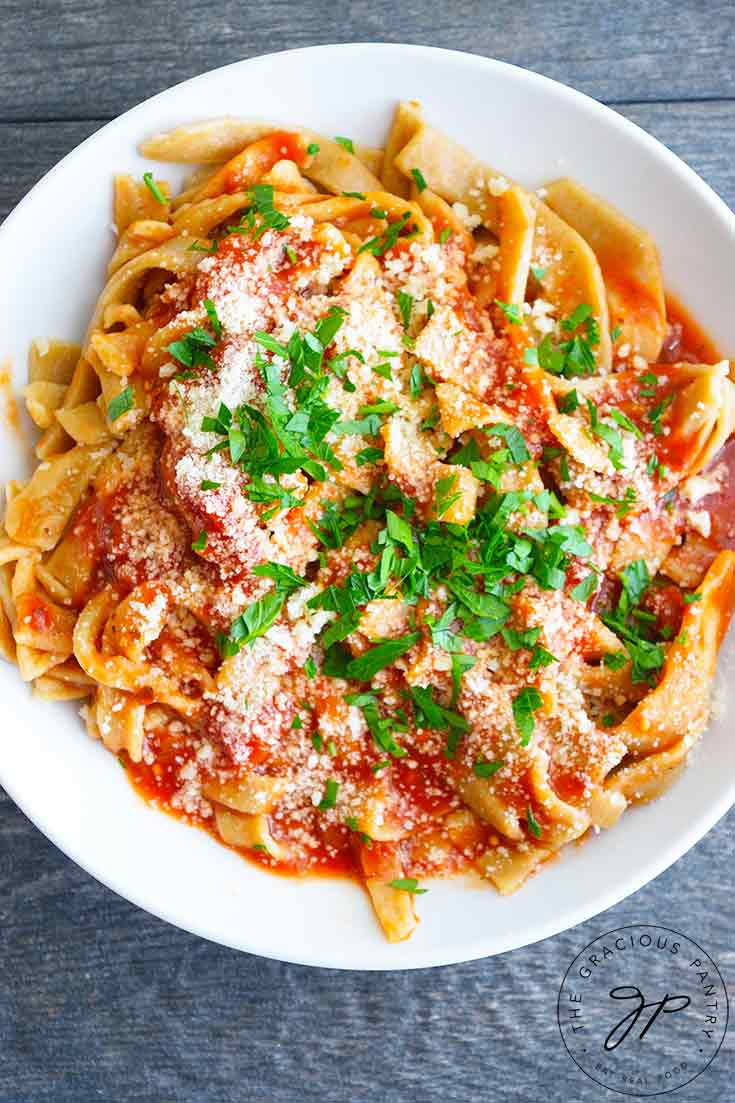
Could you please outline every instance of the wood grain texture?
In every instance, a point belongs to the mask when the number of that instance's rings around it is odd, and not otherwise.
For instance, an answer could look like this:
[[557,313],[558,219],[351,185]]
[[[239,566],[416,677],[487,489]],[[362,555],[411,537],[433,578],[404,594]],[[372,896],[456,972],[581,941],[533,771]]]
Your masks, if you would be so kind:
[[476,0],[456,0],[442,5],[418,0],[353,0],[346,6],[323,0],[295,4],[288,0],[253,5],[235,0],[211,0],[205,5],[167,0],[148,0],[144,5],[130,0],[66,0],[62,3],[2,0],[3,86],[0,120],[93,118],[114,116],[152,94],[211,67],[275,50],[336,41],[403,41],[465,50],[524,65],[607,101],[622,101],[717,98],[732,95],[732,0],[604,1],[592,8],[575,0],[531,0],[499,5]]
[[[135,908],[95,882],[46,841],[0,790],[0,1103],[290,1103],[297,1099],[318,1103],[473,1103],[490,1100],[597,1103],[618,1098],[585,1078],[570,1061],[559,1039],[554,1008],[561,977],[575,953],[599,932],[636,920],[681,928],[711,951],[731,984],[735,977],[732,911],[734,810],[691,853],[629,900],[568,933],[486,962],[404,974],[352,974],[290,966],[228,951],[173,929]],[[3,47],[0,63],[0,219],[47,169],[108,119],[161,89],[214,66],[267,51],[331,41],[413,41],[486,54],[533,68],[609,102],[675,150],[735,207],[732,0],[672,0],[605,2],[592,9],[573,0],[518,0],[510,6],[463,0],[440,6],[427,0],[354,0],[345,7],[321,0],[254,5],[228,0],[197,4],[190,0],[24,2],[1,0]],[[711,1069],[675,1098],[713,1103],[730,1098],[735,1057],[733,1028]]]

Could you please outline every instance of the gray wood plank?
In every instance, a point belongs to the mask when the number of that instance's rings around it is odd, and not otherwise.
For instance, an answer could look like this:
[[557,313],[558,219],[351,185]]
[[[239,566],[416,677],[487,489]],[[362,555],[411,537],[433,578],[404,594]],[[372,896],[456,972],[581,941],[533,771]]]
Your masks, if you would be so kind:
[[[629,103],[616,109],[653,134],[691,165],[722,197],[731,207],[735,207],[735,165],[731,153],[735,139],[735,104],[715,101],[702,103],[681,102],[671,104]],[[102,125],[104,120],[25,123],[0,123],[0,148],[4,152],[0,169],[0,220],[4,217],[42,175],[68,152]]]
[[[0,923],[3,929],[0,944],[0,1102],[5,1103],[162,1103],[291,1103],[298,1098],[312,1103],[402,1103],[412,1097],[423,1103],[543,1099],[551,1103],[599,1103],[604,1094],[573,1066],[561,1044],[555,1018],[557,991],[567,966],[578,951],[600,933],[628,922],[648,922],[683,930],[713,953],[726,977],[735,975],[728,888],[731,884],[735,809],[691,852],[635,896],[581,926],[534,946],[482,962],[412,973],[358,974],[291,966],[236,953],[199,940],[150,917],[109,892],[67,860],[31,826],[7,798],[0,797]],[[731,1031],[717,1059],[686,1098],[708,1103],[727,1098],[735,1049],[735,1031]]]
[[274,50],[335,41],[406,41],[466,50],[527,66],[609,101],[721,98],[733,95],[731,65],[733,47],[732,0],[682,3],[666,0],[643,4],[635,0],[589,7],[574,0],[524,0],[500,7],[478,0],[461,0],[428,7],[422,0],[354,0],[342,9],[329,0],[313,0],[296,6],[288,0],[272,0],[267,4],[243,4],[238,0],[211,0],[206,6],[158,0],[140,4],[131,0],[67,0],[62,4],[28,4],[26,0],[4,0],[2,80],[0,120],[61,119],[113,116],[171,84],[218,65]]

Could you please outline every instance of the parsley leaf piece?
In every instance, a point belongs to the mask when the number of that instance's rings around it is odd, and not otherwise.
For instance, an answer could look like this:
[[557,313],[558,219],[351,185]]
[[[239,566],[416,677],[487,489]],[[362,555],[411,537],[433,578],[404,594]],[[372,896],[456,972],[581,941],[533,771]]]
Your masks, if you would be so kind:
[[353,141],[349,138],[342,136],[335,136],[334,140],[337,143],[350,153],[354,155],[354,145]]
[[429,890],[419,887],[418,881],[414,878],[398,878],[387,883],[389,887],[412,894],[423,894]]
[[111,422],[115,421],[120,417],[134,408],[135,402],[132,388],[129,383],[121,392],[112,399],[108,405],[107,410],[108,416]]
[[454,652],[451,657],[451,668],[452,690],[450,704],[453,709],[456,704],[461,690],[461,680],[464,673],[474,667],[477,661],[474,656]]
[[616,515],[620,518],[625,517],[630,511],[637,498],[636,493],[633,487],[627,487],[623,498],[619,499],[597,494],[593,492],[588,492],[590,499],[597,503],[608,504],[616,507]]
[[384,453],[381,449],[374,447],[366,447],[357,453],[355,458],[357,466],[363,466],[369,463],[380,463],[384,458]]
[[495,298],[494,302],[500,309],[510,323],[514,325],[521,325],[523,321],[519,306],[515,304],[509,304]]
[[389,508],[386,512],[387,531],[392,540],[400,544],[410,553],[414,550],[414,541],[411,527],[407,521]]
[[355,833],[363,844],[369,849],[373,846],[373,839],[366,833],[360,830],[357,818],[353,816],[347,816],[344,821],[349,830]]
[[217,640],[224,658],[237,654],[245,645],[250,645],[270,628],[277,618],[285,602],[285,594],[271,591],[248,607],[233,623],[228,634],[220,634]]
[[276,584],[276,592],[288,595],[308,584],[306,579],[296,574],[290,566],[274,562],[269,562],[253,567],[252,572],[255,576],[271,578]]
[[143,174],[143,182],[155,200],[162,205],[165,205],[169,202],[167,197],[155,181],[152,172],[147,172]]
[[572,332],[576,329],[592,315],[592,307],[587,304],[581,304],[575,308],[570,316],[561,322],[561,328],[568,332]]
[[535,645],[541,632],[540,627],[535,627],[528,629],[519,631],[512,629],[502,628],[501,634],[505,643],[513,652],[524,648],[529,649]]
[[602,659],[603,664],[609,669],[616,672],[628,663],[628,655],[623,651],[616,652],[610,652],[603,654]]
[[384,415],[391,415],[400,409],[399,405],[391,401],[385,400],[369,404],[365,404],[359,408],[358,413],[359,417],[365,417],[373,414]]
[[444,731],[452,730],[464,733],[469,730],[469,725],[466,719],[458,713],[444,707],[434,700],[432,687],[410,686],[409,693],[415,709],[417,726],[425,729]]
[[505,766],[505,762],[501,760],[486,761],[478,759],[473,766],[473,773],[479,778],[487,779],[491,777]]
[[631,607],[638,605],[644,593],[650,584],[651,580],[649,570],[644,559],[632,562],[620,572],[619,577]]
[[400,314],[404,330],[408,329],[410,324],[412,311],[414,303],[414,297],[400,289],[396,294],[396,299]]
[[442,517],[462,496],[462,491],[452,493],[457,481],[457,475],[453,474],[437,480],[435,487],[435,511],[438,518]]
[[206,530],[201,530],[198,536],[191,544],[191,549],[198,552],[203,550],[207,547],[208,535]]
[[326,811],[335,807],[339,790],[339,782],[332,778],[328,778],[325,785],[324,796],[317,806],[320,811]]
[[534,671],[542,667],[545,667],[558,660],[555,656],[544,647],[537,644],[533,649],[529,663],[529,669]]
[[450,227],[446,227],[440,232],[438,240],[440,244],[445,244],[449,239],[452,235],[452,230]]
[[542,832],[541,826],[535,818],[530,803],[527,807],[527,816],[526,814],[528,829],[536,838],[541,838]]
[[215,239],[208,247],[204,245],[197,240],[187,247],[187,251],[200,252],[210,254],[216,253],[218,249],[218,243]]
[[360,656],[351,660],[347,665],[346,670],[347,677],[359,681],[369,681],[379,671],[393,662],[404,654],[420,640],[420,632],[415,632],[396,639],[383,640],[367,650]]
[[310,655],[305,662],[303,667],[306,677],[310,679],[314,678],[316,674],[316,665],[314,660]]
[[623,454],[623,443],[619,432],[615,429],[600,420],[595,404],[588,398],[586,403],[590,421],[590,432],[608,445],[608,454],[613,467],[617,470],[624,470]]
[[620,427],[631,433],[638,439],[642,439],[643,435],[640,429],[623,413],[616,409],[610,409],[610,416]]
[[205,299],[203,302],[204,307],[213,330],[216,336],[220,337],[222,333],[222,325],[217,313],[215,305],[211,299]]
[[665,414],[675,399],[675,393],[672,392],[664,397],[648,414],[648,418],[651,423],[654,435],[659,436],[663,434],[662,420]]
[[592,594],[596,591],[598,586],[597,577],[594,573],[591,573],[570,591],[570,596],[579,602],[586,603]]
[[531,456],[522,433],[515,425],[499,423],[485,427],[484,432],[504,440],[514,464],[521,464],[529,460]]
[[534,713],[542,707],[543,699],[539,691],[535,687],[525,686],[514,698],[512,704],[512,711],[516,727],[521,737],[521,745],[525,747],[530,743],[535,726]]
[[341,193],[343,197],[352,198],[364,201],[367,197],[364,193],[355,191],[344,191]]
[[558,408],[561,413],[570,414],[574,412],[579,406],[579,397],[576,389],[572,389],[558,400]]
[[405,757],[408,752],[396,742],[393,733],[394,729],[406,730],[399,720],[381,716],[378,706],[377,697],[371,693],[360,693],[345,695],[345,701],[349,704],[361,709],[363,715],[376,746],[385,753],[396,758]]
[[369,252],[376,256],[382,256],[396,245],[403,229],[412,217],[411,211],[406,211],[394,222],[390,223],[383,233],[364,242],[358,249],[358,253]]
[[315,156],[320,150],[320,145],[317,143],[310,143],[307,147],[307,151],[306,151],[309,156]]
[[413,365],[410,373],[409,382],[409,388],[412,399],[417,399],[421,394],[428,382],[422,365],[417,361]]
[[410,171],[419,193],[423,192],[427,187],[427,183],[420,169],[414,166]]
[[551,335],[547,334],[537,346],[537,350],[538,362],[543,370],[555,375],[561,375],[564,373],[565,361],[564,355],[562,351],[554,346]]
[[701,600],[702,596],[701,592],[695,592],[693,593],[685,594],[683,598],[685,604],[692,604],[697,602]]

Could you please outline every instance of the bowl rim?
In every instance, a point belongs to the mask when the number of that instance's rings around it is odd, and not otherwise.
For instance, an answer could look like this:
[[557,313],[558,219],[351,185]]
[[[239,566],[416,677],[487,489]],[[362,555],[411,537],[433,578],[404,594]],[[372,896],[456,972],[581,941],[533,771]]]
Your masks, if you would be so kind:
[[[180,915],[175,907],[169,908],[127,884],[112,871],[57,840],[61,834],[44,808],[35,809],[32,794],[17,793],[3,778],[3,761],[0,753],[0,783],[18,808],[59,850],[92,877],[124,899],[177,928],[229,948],[288,963],[348,970],[387,971],[427,968],[473,961],[520,949],[573,928],[617,904],[648,884],[692,848],[735,804],[735,780],[724,786],[720,794],[659,850],[642,868],[636,867],[594,898],[565,908],[503,936],[496,936],[490,949],[478,939],[448,940],[440,950],[430,947],[406,961],[389,962],[389,955],[367,947],[351,954],[349,965],[319,954],[295,953],[260,938],[256,943],[226,937]],[[210,69],[160,91],[102,125],[50,168],[9,212],[0,228],[0,246],[27,209],[90,144],[122,127],[160,101],[226,71],[242,70],[272,60],[304,55],[326,55],[333,53],[399,54],[409,58],[428,60],[447,56],[469,69],[509,74],[533,86],[553,88],[553,93],[630,137],[662,162],[665,168],[696,193],[697,201],[706,205],[728,234],[735,239],[735,213],[689,165],[638,125],[592,97],[558,81],[518,65],[467,52],[417,44],[371,41],[315,45],[259,54]]]

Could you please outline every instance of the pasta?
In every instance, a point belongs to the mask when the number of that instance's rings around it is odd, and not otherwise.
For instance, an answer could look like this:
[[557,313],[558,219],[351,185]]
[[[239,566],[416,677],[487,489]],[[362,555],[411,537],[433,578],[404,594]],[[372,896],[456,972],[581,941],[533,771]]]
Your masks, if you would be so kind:
[[400,103],[383,151],[296,129],[226,119],[184,127],[143,143],[145,156],[199,167],[178,195],[152,174],[114,179],[114,220],[119,238],[82,347],[38,339],[31,349],[25,404],[39,431],[38,466],[27,482],[9,484],[0,549],[0,649],[43,700],[80,700],[89,734],[119,758],[140,793],[268,869],[348,874],[362,882],[389,940],[411,936],[424,878],[474,870],[506,895],[570,842],[613,825],[630,803],[655,797],[674,777],[708,724],[712,681],[735,595],[735,544],[726,524],[735,400],[732,363],[701,363],[695,331],[667,305],[656,242],[611,205],[567,178],[533,192],[477,159],[426,122],[419,103]]

